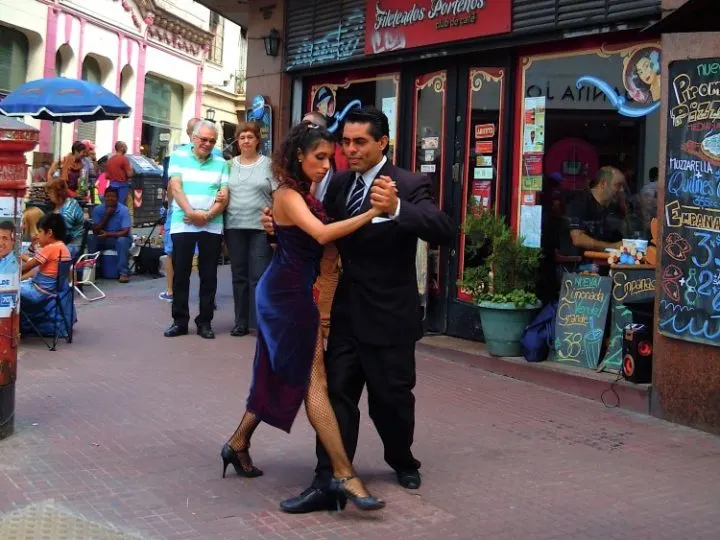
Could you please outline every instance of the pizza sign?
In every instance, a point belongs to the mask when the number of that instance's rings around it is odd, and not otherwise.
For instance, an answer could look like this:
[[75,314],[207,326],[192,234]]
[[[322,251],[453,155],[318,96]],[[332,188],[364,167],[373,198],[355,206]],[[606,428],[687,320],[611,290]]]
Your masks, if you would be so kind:
[[663,334],[680,339],[720,346],[720,73],[713,67],[720,65],[720,59],[695,59],[672,62],[669,67],[669,81],[670,85],[667,128],[667,147],[665,169],[665,211],[657,217],[664,220],[662,244],[662,271],[659,285],[660,297],[658,329]]

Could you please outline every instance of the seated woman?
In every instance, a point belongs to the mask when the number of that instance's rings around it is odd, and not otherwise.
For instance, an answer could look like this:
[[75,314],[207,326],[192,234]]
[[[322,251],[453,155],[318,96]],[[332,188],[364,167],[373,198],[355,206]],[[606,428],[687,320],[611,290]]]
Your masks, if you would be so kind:
[[62,179],[55,179],[48,183],[46,189],[48,196],[54,205],[54,213],[60,214],[65,222],[68,246],[72,256],[78,255],[84,232],[84,213],[77,200],[70,196],[67,182]]
[[21,307],[41,303],[56,292],[56,283],[61,261],[69,261],[71,257],[68,248],[63,241],[66,234],[65,222],[60,214],[49,214],[41,220],[38,226],[38,243],[41,249],[33,256],[23,255],[22,276],[26,275],[34,269],[38,268],[31,279],[21,280],[20,287]]

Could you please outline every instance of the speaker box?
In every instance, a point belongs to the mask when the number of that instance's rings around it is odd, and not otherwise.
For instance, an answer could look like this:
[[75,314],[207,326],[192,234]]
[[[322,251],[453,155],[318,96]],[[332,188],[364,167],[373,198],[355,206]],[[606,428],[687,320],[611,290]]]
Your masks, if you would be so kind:
[[652,370],[653,337],[651,328],[643,324],[627,324],[624,329],[624,336],[622,346],[622,350],[623,358],[621,372],[624,379],[637,384],[651,382]]

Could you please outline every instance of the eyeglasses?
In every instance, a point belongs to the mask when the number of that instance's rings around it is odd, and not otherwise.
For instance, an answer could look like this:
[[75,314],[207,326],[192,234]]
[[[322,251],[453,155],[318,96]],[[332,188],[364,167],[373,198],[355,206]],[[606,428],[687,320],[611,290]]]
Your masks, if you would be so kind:
[[212,138],[202,137],[195,135],[197,136],[194,136],[200,143],[205,144],[210,144],[214,146],[216,144],[217,140],[216,138]]

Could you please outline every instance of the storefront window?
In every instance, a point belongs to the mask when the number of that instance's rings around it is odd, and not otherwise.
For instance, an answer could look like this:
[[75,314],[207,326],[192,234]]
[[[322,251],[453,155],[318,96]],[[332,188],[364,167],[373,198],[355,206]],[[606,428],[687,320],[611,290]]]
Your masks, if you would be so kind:
[[381,110],[388,116],[390,132],[390,140],[388,158],[395,163],[396,157],[397,121],[399,74],[395,73],[376,77],[371,79],[358,79],[345,81],[341,84],[321,83],[313,85],[310,90],[310,102],[311,110],[317,110],[331,119],[329,127],[339,135],[343,120],[349,111],[356,107],[370,105],[374,106]]
[[183,88],[179,84],[149,75],[145,79],[145,91],[143,101],[143,119],[141,141],[141,153],[160,164],[163,159],[176,145],[180,144],[182,135],[182,118]]
[[28,42],[26,37],[22,32],[0,25],[0,98],[7,96],[13,90],[25,82],[27,70],[28,58]]
[[[83,62],[81,72],[81,78],[86,81],[101,84],[102,74],[100,65],[96,59],[91,56],[87,56]],[[79,122],[78,127],[77,136],[78,140],[87,140],[95,142],[96,138],[97,125],[96,122]],[[58,63],[56,54],[56,70]]]
[[518,164],[519,185],[517,221],[519,233],[526,238],[527,245],[548,247],[548,239],[555,239],[546,254],[580,255],[569,241],[569,231],[562,228],[563,218],[574,200],[582,194],[602,166],[613,166],[624,174],[626,185],[607,210],[613,214],[618,238],[647,237],[650,221],[655,213],[655,198],[647,196],[657,178],[660,119],[660,48],[656,42],[630,45],[604,45],[593,49],[521,58],[524,94],[521,135],[522,158]]
[[[487,210],[495,211],[501,184],[499,157],[503,155],[501,147],[502,139],[502,126],[501,121],[504,80],[504,70],[497,68],[470,68],[467,91],[468,93],[467,130],[465,138],[467,161],[464,166],[461,223],[465,223],[466,213]],[[466,245],[465,233],[460,232],[458,270],[458,279],[462,279],[465,267],[481,266],[482,261],[478,259],[479,255],[471,255]],[[471,301],[471,296],[465,291],[458,289],[458,300]]]

